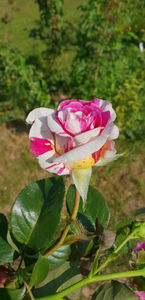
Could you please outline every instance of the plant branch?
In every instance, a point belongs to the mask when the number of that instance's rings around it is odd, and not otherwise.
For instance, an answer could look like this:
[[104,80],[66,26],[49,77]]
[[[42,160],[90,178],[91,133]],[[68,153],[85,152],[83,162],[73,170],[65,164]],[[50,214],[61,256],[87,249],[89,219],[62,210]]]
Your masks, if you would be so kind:
[[31,299],[31,300],[35,300],[35,299],[28,284],[24,281],[24,284],[26,288]]
[[114,273],[102,275],[97,275],[91,278],[86,278],[65,289],[63,291],[59,292],[54,295],[50,295],[42,298],[38,298],[37,300],[56,300],[67,295],[73,291],[86,285],[91,283],[103,281],[115,279],[132,277],[145,276],[145,268],[141,270],[130,271],[126,272]]
[[[47,257],[50,255],[60,247],[63,243],[68,233],[70,228],[70,224],[67,224],[60,238],[54,246],[50,249],[42,256]],[[80,200],[80,196],[76,188],[75,192],[75,196],[74,205],[72,213],[70,217],[70,221],[73,222],[76,218],[78,211]]]
[[23,260],[23,253],[20,260],[17,270],[17,272],[18,272],[22,264]]
[[63,243],[65,239],[68,232],[69,232],[70,226],[71,225],[67,225],[64,230],[60,238],[54,246],[50,249],[42,256],[47,257],[50,255],[60,247]]
[[131,239],[132,239],[133,235],[133,233],[132,233],[116,248],[115,250],[100,266],[95,270],[94,275],[98,273],[101,269],[108,265],[108,263],[116,258],[116,255],[125,244]]
[[78,212],[80,200],[80,196],[76,188],[75,193],[75,198],[73,210],[70,218],[72,222],[73,221],[77,218],[76,217]]

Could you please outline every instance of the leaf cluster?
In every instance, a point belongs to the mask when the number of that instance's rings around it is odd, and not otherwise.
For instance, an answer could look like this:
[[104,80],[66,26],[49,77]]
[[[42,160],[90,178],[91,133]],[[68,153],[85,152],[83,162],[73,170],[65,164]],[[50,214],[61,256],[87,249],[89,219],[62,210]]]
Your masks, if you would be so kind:
[[[135,217],[129,220],[117,224],[115,228],[116,234],[107,229],[110,216],[109,208],[103,196],[93,187],[89,187],[88,196],[85,207],[81,198],[76,220],[71,221],[71,216],[73,209],[75,193],[75,188],[72,184],[68,190],[66,196],[66,209],[64,205],[65,188],[62,178],[52,177],[35,182],[24,188],[17,197],[11,209],[10,220],[9,227],[6,218],[2,213],[0,217],[0,261],[1,265],[5,264],[9,275],[7,279],[7,287],[0,289],[0,296],[2,295],[4,299],[23,299],[25,294],[31,295],[31,289],[36,298],[50,295],[69,286],[75,281],[82,278],[82,275],[94,276],[99,269],[106,265],[112,260],[118,257],[116,249],[123,243],[126,238],[135,231],[135,238],[140,237],[139,227],[142,229],[143,224],[135,221]],[[103,290],[99,288],[93,297],[100,297],[100,291]],[[107,287],[111,291],[108,293],[114,293],[114,288]],[[67,228],[67,234],[63,240],[62,237]],[[122,255],[129,253],[124,248]],[[136,212],[136,215],[144,212],[144,208],[141,212]],[[106,286],[103,295],[106,297]],[[127,295],[127,288],[121,287],[125,289]],[[95,300],[101,298],[91,298]],[[132,248],[130,243],[129,249]],[[116,285],[120,283],[112,283]]]

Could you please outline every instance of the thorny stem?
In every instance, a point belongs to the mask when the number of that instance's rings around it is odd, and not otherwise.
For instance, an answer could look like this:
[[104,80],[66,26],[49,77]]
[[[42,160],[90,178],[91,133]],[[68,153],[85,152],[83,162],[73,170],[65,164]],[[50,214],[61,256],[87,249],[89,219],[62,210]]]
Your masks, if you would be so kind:
[[[46,253],[42,256],[47,257],[59,248],[63,243],[68,233],[70,228],[70,224],[67,224],[60,238],[54,246],[46,252]],[[78,211],[80,200],[80,196],[76,188],[75,192],[75,196],[74,205],[72,213],[70,217],[71,222],[73,222],[76,218]]]

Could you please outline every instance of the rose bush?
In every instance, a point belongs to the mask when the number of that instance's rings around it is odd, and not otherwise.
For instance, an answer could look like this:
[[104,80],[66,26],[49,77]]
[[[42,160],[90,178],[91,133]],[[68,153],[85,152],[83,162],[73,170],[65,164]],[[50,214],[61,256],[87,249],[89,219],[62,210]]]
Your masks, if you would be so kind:
[[106,101],[98,99],[93,99],[92,101],[74,100],[66,100],[60,103],[57,110],[46,108],[37,108],[30,112],[26,121],[32,125],[29,136],[31,142],[30,151],[38,158],[40,166],[51,173],[55,173],[59,175],[63,175],[72,173],[73,179],[77,189],[84,200],[86,199],[87,191],[93,165],[98,166],[102,165],[111,160],[117,157],[114,147],[114,142],[113,140],[117,138],[119,133],[118,127],[113,123],[116,117],[115,112],[112,107],[112,104]]

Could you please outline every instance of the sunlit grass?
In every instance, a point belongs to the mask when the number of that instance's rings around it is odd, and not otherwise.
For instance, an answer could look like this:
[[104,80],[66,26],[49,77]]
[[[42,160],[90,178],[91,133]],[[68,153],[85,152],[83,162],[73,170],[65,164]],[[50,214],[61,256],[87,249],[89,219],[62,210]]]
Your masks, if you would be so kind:
[[[0,41],[6,43],[9,47],[13,47],[19,49],[23,54],[30,55],[37,55],[41,52],[44,47],[42,42],[34,39],[30,38],[30,30],[36,27],[36,24],[39,20],[39,16],[38,5],[32,0],[27,1],[25,0],[0,0],[0,21],[0,37]],[[77,7],[81,4],[86,2],[82,0],[64,0],[64,15],[66,20],[71,22],[75,25],[78,21],[80,17],[80,13]],[[68,58],[66,58],[66,62],[68,62]]]
[[1,25],[0,36],[0,40],[8,45],[8,47],[13,47],[19,49],[22,53],[27,54],[37,54],[40,50],[42,46],[41,43],[29,37],[30,31],[35,25],[35,23],[39,18],[38,8],[36,4],[31,0],[27,1],[23,0],[14,0],[12,4],[11,3],[10,5],[8,0],[0,0],[0,19],[3,20],[0,24]]

